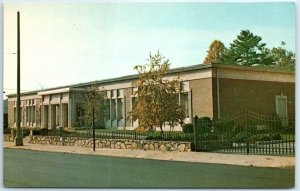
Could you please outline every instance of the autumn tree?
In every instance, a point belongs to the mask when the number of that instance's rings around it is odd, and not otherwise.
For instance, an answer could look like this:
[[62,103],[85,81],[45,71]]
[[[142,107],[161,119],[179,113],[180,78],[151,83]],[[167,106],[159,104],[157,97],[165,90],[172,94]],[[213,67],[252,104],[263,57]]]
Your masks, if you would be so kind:
[[84,92],[82,95],[81,112],[81,116],[79,116],[79,120],[81,120],[83,126],[87,127],[91,127],[93,120],[93,111],[94,113],[94,121],[96,125],[97,126],[104,127],[104,123],[106,115],[108,112],[107,96],[106,91],[102,89],[101,91],[98,86],[94,85],[92,86],[86,87]]
[[155,55],[150,55],[148,60],[150,64],[142,65],[137,65],[134,69],[138,71],[139,76],[137,80],[133,82],[133,86],[137,87],[138,89],[136,93],[137,95],[137,101],[129,115],[132,120],[138,120],[140,128],[147,130],[154,130],[158,126],[163,134],[163,126],[166,125],[174,126],[180,123],[184,117],[182,108],[179,104],[178,94],[180,93],[180,84],[179,77],[173,80],[169,80],[165,78],[169,70],[170,63],[159,52]]
[[272,56],[273,61],[273,65],[278,69],[291,70],[295,70],[295,66],[296,62],[295,57],[295,53],[294,53],[291,51],[289,51],[284,48],[285,44],[285,42],[282,42],[280,47],[273,47],[269,54],[270,54],[271,58]]
[[206,64],[215,63],[219,62],[219,59],[220,57],[224,51],[225,47],[223,43],[222,42],[218,40],[215,40],[210,44],[209,49],[207,52],[207,56],[205,58],[203,63]]

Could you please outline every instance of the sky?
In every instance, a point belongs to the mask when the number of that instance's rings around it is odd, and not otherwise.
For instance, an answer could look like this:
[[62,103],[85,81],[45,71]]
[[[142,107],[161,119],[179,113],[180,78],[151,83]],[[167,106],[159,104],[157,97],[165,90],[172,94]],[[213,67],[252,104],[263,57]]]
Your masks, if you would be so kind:
[[4,96],[16,92],[17,38],[17,11],[20,11],[21,23],[21,92],[43,89],[128,75],[136,73],[133,66],[147,64],[150,52],[154,54],[159,50],[171,63],[172,68],[201,64],[206,56],[209,45],[214,40],[221,40],[227,47],[241,31],[248,29],[253,33],[262,37],[262,42],[266,43],[269,48],[280,46],[281,41],[287,42],[285,48],[295,52],[295,8],[294,3],[233,3],[173,2],[163,3],[159,2],[153,3],[119,3],[115,1],[111,3],[98,2],[88,3],[51,3],[46,1],[42,3],[4,3],[3,10],[3,65],[3,84]]

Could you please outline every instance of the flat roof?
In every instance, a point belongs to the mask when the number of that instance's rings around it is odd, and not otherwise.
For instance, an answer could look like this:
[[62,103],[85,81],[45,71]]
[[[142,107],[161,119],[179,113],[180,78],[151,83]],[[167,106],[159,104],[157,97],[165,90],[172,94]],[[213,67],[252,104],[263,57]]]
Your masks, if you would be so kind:
[[[294,74],[295,72],[294,71],[280,70],[271,68],[254,66],[256,67],[246,66],[233,65],[225,64],[217,64],[213,63],[211,64],[199,64],[183,67],[174,68],[170,69],[168,74],[174,74],[184,72],[199,70],[201,70],[209,68],[225,68],[242,70],[261,71],[263,72],[288,73]],[[27,95],[36,94],[39,92],[46,91],[50,91],[58,89],[71,88],[80,88],[91,85],[100,84],[104,84],[113,83],[121,81],[133,80],[138,78],[138,74],[132,74],[134,75],[129,75],[113,78],[106,79],[102,80],[98,80],[80,83],[73,84],[69,85],[59,86],[51,88],[37,90],[25,92],[21,93],[22,96]],[[16,96],[16,92],[15,94],[10,94],[6,96],[8,97],[12,97]]]

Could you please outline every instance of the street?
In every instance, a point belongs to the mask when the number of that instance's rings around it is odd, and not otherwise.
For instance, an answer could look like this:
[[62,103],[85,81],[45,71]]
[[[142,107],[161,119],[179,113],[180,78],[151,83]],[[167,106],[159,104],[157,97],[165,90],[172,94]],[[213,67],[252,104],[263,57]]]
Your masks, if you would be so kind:
[[290,188],[294,187],[295,181],[295,169],[263,168],[215,164],[208,164],[184,162],[167,161],[140,159],[115,157],[86,155],[62,153],[34,151],[4,148],[3,153],[4,157],[3,168],[4,187],[34,187],[67,188],[82,187],[89,188],[93,187],[104,188],[201,188]]

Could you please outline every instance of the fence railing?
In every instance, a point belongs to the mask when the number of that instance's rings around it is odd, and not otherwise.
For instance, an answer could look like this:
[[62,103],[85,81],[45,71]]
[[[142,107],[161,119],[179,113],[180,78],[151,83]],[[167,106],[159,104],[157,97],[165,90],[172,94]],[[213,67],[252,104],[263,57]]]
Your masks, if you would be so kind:
[[[166,132],[162,133],[158,132],[147,132],[127,131],[111,131],[103,130],[105,131],[97,130],[95,132],[95,138],[116,139],[123,139],[144,140],[162,140],[166,141],[170,140],[175,141],[192,141],[193,139],[193,134],[191,133],[175,132]],[[72,137],[70,136],[79,137],[84,137],[88,138],[92,137],[92,130],[87,130],[81,131],[83,130],[79,131],[69,132],[64,132],[60,134],[60,136],[67,137]],[[50,132],[48,135],[52,135]]]
[[[172,141],[181,141],[192,142],[193,140],[193,133],[175,132],[176,131],[170,132],[163,132],[163,133],[155,131],[149,132],[128,131],[118,130],[111,130],[113,131],[106,130],[102,130],[96,129],[95,134],[95,138],[112,139],[122,139],[145,140],[149,140]],[[70,137],[91,138],[93,137],[93,133],[92,129],[86,129],[70,131],[66,131],[61,129],[50,130],[46,129],[33,129],[35,130],[31,130],[33,135],[50,136]],[[21,135],[24,137],[30,135],[30,130],[28,129],[21,129]],[[16,129],[6,130],[5,134],[11,134],[12,130],[14,135],[17,131],[15,130]]]
[[295,120],[290,118],[280,118],[276,116],[266,116],[247,111],[233,116],[231,118],[223,119],[211,119],[203,117],[202,118],[194,117],[194,142],[196,150],[201,151],[215,152],[232,153],[258,154],[279,155],[295,155]]

